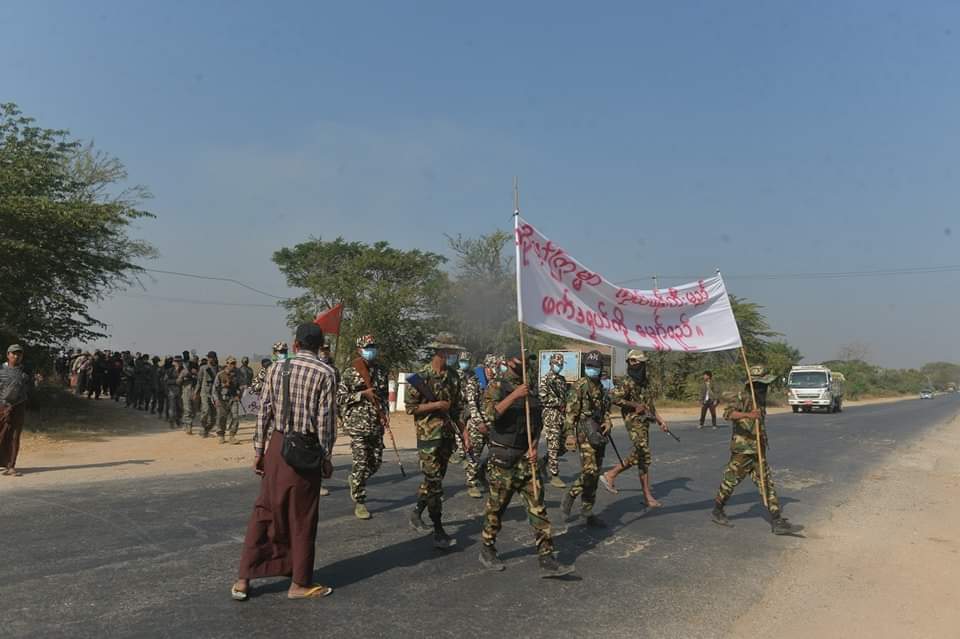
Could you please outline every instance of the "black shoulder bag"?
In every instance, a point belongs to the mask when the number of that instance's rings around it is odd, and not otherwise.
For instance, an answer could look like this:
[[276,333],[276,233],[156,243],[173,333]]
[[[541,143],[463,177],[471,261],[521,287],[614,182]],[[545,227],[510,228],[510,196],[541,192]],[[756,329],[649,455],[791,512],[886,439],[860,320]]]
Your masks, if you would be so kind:
[[318,435],[314,433],[299,433],[293,431],[290,417],[292,412],[290,398],[289,381],[291,364],[289,360],[285,360],[281,371],[282,381],[282,396],[283,406],[281,420],[284,432],[281,454],[285,462],[297,472],[310,473],[319,471],[325,458],[325,452],[319,441]]

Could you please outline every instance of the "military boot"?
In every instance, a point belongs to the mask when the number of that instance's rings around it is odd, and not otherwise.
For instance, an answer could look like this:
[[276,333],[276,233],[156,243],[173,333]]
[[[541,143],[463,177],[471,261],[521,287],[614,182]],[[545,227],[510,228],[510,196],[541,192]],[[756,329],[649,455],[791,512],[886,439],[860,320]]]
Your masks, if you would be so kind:
[[469,486],[467,493],[470,498],[481,499],[483,495],[481,490],[476,486]]
[[371,518],[371,515],[364,503],[360,502],[356,503],[354,513],[357,518],[363,520],[367,520]]
[[543,578],[560,577],[572,573],[575,567],[568,565],[561,565],[552,554],[539,555],[538,561],[541,572],[540,576]]
[[232,434],[229,437],[229,443],[232,444],[236,444],[240,443],[237,440],[236,435]]
[[561,479],[560,479],[558,475],[553,475],[550,481],[550,485],[557,488],[563,489],[567,487],[565,482]]
[[414,531],[423,533],[428,532],[432,529],[422,521],[422,516],[423,508],[418,505],[411,511],[409,518],[409,524]]
[[722,505],[715,503],[711,516],[712,521],[717,524],[723,526],[732,527],[732,525],[724,512],[724,508]]
[[505,569],[505,565],[500,559],[494,545],[490,545],[482,544],[479,556],[480,563],[489,570],[496,571],[501,571]]
[[434,547],[438,549],[445,550],[452,548],[456,545],[456,540],[449,536],[445,531],[442,526],[437,525],[434,527],[433,542]]
[[597,516],[591,514],[586,517],[585,525],[588,527],[600,529],[603,529],[608,527],[606,523],[601,519]]
[[772,517],[771,526],[773,534],[778,535],[785,535],[794,532],[794,527],[790,524],[788,520],[784,518],[778,513]]
[[220,435],[218,436],[219,442],[219,444],[226,444],[226,440],[224,435]]
[[569,517],[575,500],[575,498],[569,491],[565,495],[561,505],[561,511],[565,517]]

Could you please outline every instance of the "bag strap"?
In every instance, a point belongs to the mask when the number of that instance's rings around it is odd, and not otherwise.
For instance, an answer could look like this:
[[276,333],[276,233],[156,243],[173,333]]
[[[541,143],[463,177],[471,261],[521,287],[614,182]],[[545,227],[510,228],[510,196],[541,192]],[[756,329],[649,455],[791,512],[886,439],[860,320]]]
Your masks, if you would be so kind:
[[283,363],[281,372],[282,384],[281,383],[282,402],[281,423],[284,433],[289,432],[289,421],[291,413],[290,398],[289,381],[291,365],[289,359],[285,359]]

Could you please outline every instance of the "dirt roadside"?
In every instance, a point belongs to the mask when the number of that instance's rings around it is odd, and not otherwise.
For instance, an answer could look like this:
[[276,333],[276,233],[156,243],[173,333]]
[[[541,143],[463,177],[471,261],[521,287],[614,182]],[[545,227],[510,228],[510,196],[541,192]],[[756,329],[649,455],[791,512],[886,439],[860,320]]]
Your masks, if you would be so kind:
[[[254,422],[252,418],[242,420],[239,436],[240,445],[220,445],[216,437],[205,439],[171,430],[154,416],[127,408],[108,400],[91,400],[85,420],[68,423],[66,429],[56,435],[24,433],[18,468],[24,475],[16,478],[0,477],[0,491],[55,487],[59,485],[219,470],[249,466],[253,459],[252,441]],[[412,419],[403,413],[393,413],[391,420],[399,449],[414,449],[416,444]],[[667,421],[694,420],[700,416],[697,407],[671,408],[660,410]],[[349,455],[348,438],[340,436],[334,455]],[[898,400],[887,399],[847,403],[851,405]],[[394,456],[388,449],[385,453],[385,463],[392,464]],[[770,412],[786,412],[790,409],[774,409]]]
[[894,454],[860,485],[851,488],[849,495],[808,527],[807,537],[785,559],[764,598],[744,613],[736,622],[730,636],[748,638],[774,633],[780,639],[808,637],[881,638],[943,638],[960,636],[960,610],[955,601],[960,582],[960,511],[954,506],[960,482],[960,414],[948,422],[940,425],[904,451]]

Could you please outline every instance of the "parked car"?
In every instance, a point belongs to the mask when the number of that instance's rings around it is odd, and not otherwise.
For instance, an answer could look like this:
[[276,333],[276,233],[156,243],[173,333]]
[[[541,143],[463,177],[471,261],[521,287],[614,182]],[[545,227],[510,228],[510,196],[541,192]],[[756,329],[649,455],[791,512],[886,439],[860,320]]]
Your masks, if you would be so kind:
[[926,389],[920,391],[920,399],[933,399],[934,394],[932,390]]

